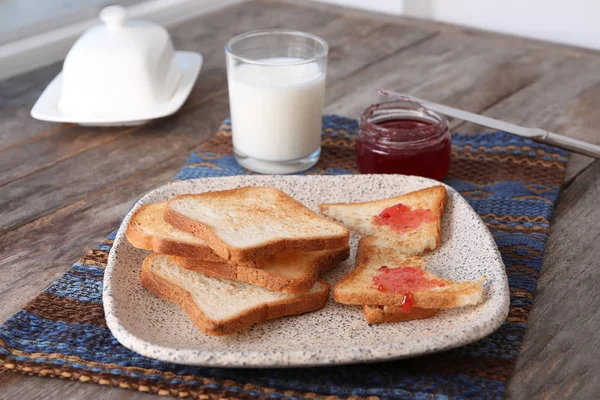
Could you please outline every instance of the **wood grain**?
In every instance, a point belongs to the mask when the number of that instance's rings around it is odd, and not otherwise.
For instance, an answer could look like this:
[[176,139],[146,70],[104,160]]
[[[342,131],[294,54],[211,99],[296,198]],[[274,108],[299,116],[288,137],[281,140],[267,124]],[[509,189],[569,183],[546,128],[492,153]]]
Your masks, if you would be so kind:
[[262,3],[271,5],[284,3],[291,4],[312,9],[315,12],[337,12],[349,17],[362,17],[369,16],[382,22],[398,23],[400,20],[403,24],[417,28],[423,28],[427,27],[437,30],[440,34],[455,33],[461,33],[473,36],[478,36],[486,39],[492,45],[514,45],[518,46],[525,45],[532,48],[541,48],[565,55],[569,56],[580,57],[586,55],[598,55],[599,51],[595,50],[541,40],[537,40],[520,36],[494,32],[465,26],[410,17],[401,17],[391,14],[375,12],[369,12],[359,8],[351,8],[343,6],[338,6],[330,3],[310,2],[300,2],[297,0],[260,0]]
[[562,192],[554,214],[550,236],[546,248],[544,262],[535,297],[535,304],[529,317],[526,335],[515,373],[508,388],[511,396],[516,399],[554,399],[558,398],[589,399],[597,398],[600,393],[600,370],[597,365],[600,352],[600,337],[597,333],[600,326],[600,277],[597,266],[600,255],[600,209],[597,202],[600,197],[600,162],[596,161],[592,166],[579,176]]
[[[153,162],[160,161],[174,153],[182,154],[181,150],[191,147],[201,139],[196,134],[198,130],[198,114],[204,113],[207,107],[215,108],[213,102],[219,102],[216,115],[222,120],[227,114],[228,106],[225,93],[226,73],[222,65],[202,73],[191,97],[181,111],[172,118],[160,120],[147,126],[112,130],[108,129],[91,140],[87,140],[88,147],[80,147],[75,151],[69,146],[60,146],[69,132],[56,132],[52,138],[42,139],[45,144],[58,150],[50,152],[55,158],[61,152],[60,157],[45,165],[38,164],[33,171],[26,174],[27,180],[8,177],[0,195],[0,218],[2,222],[0,233],[6,232],[55,211],[62,203],[76,201],[84,195],[146,167]],[[362,29],[347,37],[339,45],[331,48],[339,54],[344,55],[348,45],[355,43],[354,49],[370,48],[371,57],[382,57],[429,35],[429,31],[418,31],[413,29],[409,32],[402,28],[383,27],[375,32],[391,32],[401,35],[399,40],[373,48],[360,37]],[[362,68],[369,59],[358,54],[346,57],[355,61],[348,64],[342,63],[330,65],[332,76],[329,82],[334,82],[346,74]],[[327,37],[344,27],[347,33],[352,26],[363,26],[352,20],[344,20],[339,23],[327,24],[313,27],[315,31]],[[31,156],[33,146],[40,142],[34,141],[24,145],[22,151],[10,150],[15,156],[7,160],[17,170],[25,168],[19,162]],[[51,181],[69,183],[57,191],[55,185],[48,185]],[[96,168],[81,169],[76,166],[84,164],[83,160]],[[71,131],[86,131],[85,127],[73,127]],[[44,160],[49,151],[42,153],[39,159]],[[310,20],[310,24],[322,22],[317,19]],[[96,170],[104,171],[101,176],[97,176]],[[178,127],[174,132],[170,132],[173,126]],[[377,35],[368,35],[373,38],[377,39]],[[204,137],[211,133],[206,131]],[[212,98],[220,94],[218,99]]]
[[[44,131],[50,134],[24,135],[16,127],[21,125],[24,120],[31,120],[29,114],[30,104],[26,103],[25,107],[12,108],[8,107],[1,111],[7,113],[6,118],[1,120],[2,132],[6,132],[1,143],[7,146],[4,151],[0,151],[0,171],[3,171],[0,181],[0,186],[32,173],[40,169],[48,168],[62,161],[115,140],[122,135],[135,130],[146,130],[146,126],[131,128],[91,128],[68,124],[52,124],[48,127],[44,126]],[[177,49],[201,52],[205,59],[201,76],[184,108],[188,109],[206,99],[206,95],[224,89],[226,81],[224,70],[225,61],[223,47],[227,40],[237,33],[245,31],[257,26],[268,28],[281,27],[285,22],[280,17],[297,8],[284,4],[267,8],[252,7],[250,3],[240,5],[240,15],[250,14],[237,20],[235,25],[227,24],[220,29],[216,29],[209,24],[192,21],[172,29],[173,42]],[[316,17],[307,10],[302,9],[294,13],[296,17],[290,22],[300,29],[309,29],[326,25],[335,15],[325,12]],[[0,93],[7,97],[13,93],[15,84],[0,86]],[[223,12],[212,16],[218,22]],[[19,146],[11,145],[11,141],[16,139]],[[14,112],[14,117],[10,117],[7,112]],[[204,18],[203,22],[208,20],[214,23],[211,18]],[[8,137],[11,132],[16,138]],[[17,83],[23,80],[16,77]]]
[[364,108],[371,103],[384,100],[376,93],[379,88],[394,90],[475,112],[479,112],[535,81],[549,71],[570,59],[562,54],[555,54],[542,49],[533,49],[526,46],[493,46],[485,39],[460,33],[451,33],[437,36],[371,65],[332,87],[327,93],[327,111],[358,118]]
[[[591,56],[573,59],[552,71],[522,90],[508,97],[487,110],[484,114],[494,118],[503,119],[521,125],[541,128],[594,143],[600,145],[600,114],[597,110],[600,105],[600,56]],[[590,165],[593,159],[584,155],[573,154],[567,169],[566,183],[570,182],[577,174]],[[462,132],[479,132],[487,130],[471,123],[461,125],[458,129]]]
[[30,109],[48,84],[61,69],[59,65],[52,65],[25,75],[0,82],[0,150],[25,142],[32,137],[50,135],[58,129],[62,129],[60,125],[52,123],[34,120],[30,118]]
[[[115,183],[121,190],[115,191],[108,187],[103,190],[94,193],[93,198],[72,203],[45,217],[39,219],[33,223],[11,231],[2,237],[2,257],[0,269],[3,278],[0,282],[0,296],[4,303],[0,309],[0,320],[4,320],[34,297],[54,280],[58,279],[73,262],[102,240],[119,225],[120,221],[140,195],[158,187],[172,179],[185,160],[180,157],[173,157],[156,164],[143,172],[145,178],[140,180],[138,175],[129,176]],[[39,239],[35,241],[28,240],[31,236]],[[52,231],[52,235],[48,235],[47,231]],[[69,238],[67,242],[63,238]]]
[[[82,199],[88,194],[135,173],[148,169],[153,165],[177,154],[182,156],[190,151],[200,138],[207,137],[211,132],[211,126],[205,125],[200,128],[192,124],[196,117],[192,114],[182,112],[173,118],[162,120],[152,124],[152,129],[137,129],[125,134],[117,141],[112,141],[103,146],[82,152],[57,164],[28,175],[28,179],[24,179],[13,181],[3,186],[0,196],[0,217],[2,221],[1,234],[33,221],[58,209],[64,204],[68,204]],[[212,109],[211,117],[222,120],[227,114],[227,102],[223,100],[215,100],[197,108],[204,111]],[[213,122],[212,131],[219,124]]]
[[[138,128],[94,129],[35,121],[29,117],[30,107],[60,68],[57,64],[0,83],[0,277],[0,322],[10,316],[66,270],[69,266],[113,229],[138,197],[169,180],[180,168],[194,145],[215,132],[228,110],[223,46],[232,35],[257,28],[284,27],[311,31],[324,37],[330,45],[327,91],[327,111],[356,117],[368,103],[380,100],[374,91],[382,86],[520,123],[540,126],[593,141],[598,140],[598,86],[599,54],[589,51],[483,32],[460,27],[369,13],[310,2],[255,1],[243,3],[169,29],[177,49],[202,52],[206,63],[189,100],[177,115]],[[600,167],[586,158],[572,157],[566,188],[558,204],[535,304],[516,373],[508,388],[512,398],[590,398],[600,391],[598,372],[592,368],[600,352],[595,333],[599,327],[597,277],[593,272],[593,261],[600,255],[593,243],[598,242],[600,216],[594,207],[600,185],[598,179]],[[57,398],[142,399],[151,395],[77,382],[29,377],[0,371],[0,398]],[[452,128],[468,132],[482,130],[453,120]]]
[[31,399],[42,399],[81,400],[85,399],[104,400],[149,400],[153,398],[160,399],[164,399],[165,397],[124,389],[111,388],[90,383],[85,383],[61,379],[54,379],[23,375],[0,369],[0,399],[5,400],[20,399],[24,400]]

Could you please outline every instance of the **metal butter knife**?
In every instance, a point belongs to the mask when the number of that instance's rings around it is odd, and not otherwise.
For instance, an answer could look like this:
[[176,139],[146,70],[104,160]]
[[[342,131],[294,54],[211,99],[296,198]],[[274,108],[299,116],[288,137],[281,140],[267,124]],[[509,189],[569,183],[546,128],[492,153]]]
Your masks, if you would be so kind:
[[540,142],[596,158],[600,158],[600,146],[580,140],[568,137],[537,128],[528,128],[509,123],[451,107],[424,100],[411,96],[392,91],[379,89],[379,93],[392,99],[409,101],[423,105],[423,106],[439,113],[483,126],[524,137]]

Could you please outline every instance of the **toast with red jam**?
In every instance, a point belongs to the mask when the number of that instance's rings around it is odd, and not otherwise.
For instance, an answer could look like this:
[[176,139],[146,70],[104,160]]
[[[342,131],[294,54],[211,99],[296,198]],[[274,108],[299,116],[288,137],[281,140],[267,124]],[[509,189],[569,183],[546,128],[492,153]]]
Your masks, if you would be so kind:
[[415,308],[435,309],[446,308],[453,308],[480,304],[483,298],[483,285],[485,277],[472,281],[457,282],[443,278],[427,271],[424,259],[417,256],[409,256],[402,253],[396,248],[382,246],[378,238],[371,237],[364,237],[359,241],[356,260],[356,268],[346,275],[334,288],[334,299],[338,302],[346,304],[388,306],[392,306],[408,312]]
[[387,246],[397,247],[403,254],[412,255],[419,255],[437,248],[441,240],[441,222],[447,202],[447,192],[444,186],[439,185],[390,198],[368,202],[354,203],[319,204],[319,209],[322,214],[337,221],[342,223],[352,230],[364,235],[373,236],[387,242]]

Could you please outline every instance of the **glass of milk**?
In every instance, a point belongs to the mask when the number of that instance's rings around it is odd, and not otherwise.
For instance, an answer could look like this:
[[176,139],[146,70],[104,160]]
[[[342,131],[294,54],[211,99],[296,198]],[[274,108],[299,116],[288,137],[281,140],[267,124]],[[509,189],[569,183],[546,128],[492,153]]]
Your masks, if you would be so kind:
[[321,149],[321,135],[328,47],[323,38],[307,33],[288,30],[263,30],[245,33],[231,39],[226,46],[227,69],[234,154],[238,162],[247,169],[264,174],[289,174],[306,170],[317,163]]

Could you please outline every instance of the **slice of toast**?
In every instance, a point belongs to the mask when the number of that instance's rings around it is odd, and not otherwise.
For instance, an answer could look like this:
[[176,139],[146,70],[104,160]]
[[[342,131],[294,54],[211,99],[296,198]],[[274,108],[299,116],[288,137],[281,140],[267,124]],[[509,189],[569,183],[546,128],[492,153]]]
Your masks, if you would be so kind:
[[141,274],[142,283],[145,288],[159,296],[180,306],[188,315],[194,324],[206,334],[219,336],[233,333],[244,329],[254,324],[284,316],[304,313],[323,308],[328,301],[329,285],[326,281],[318,280],[309,291],[299,295],[293,295],[269,291],[263,288],[233,280],[213,277],[185,269],[170,261],[167,255],[150,254],[144,261]]
[[423,269],[425,261],[420,257],[401,254],[398,248],[382,247],[379,239],[372,237],[363,237],[359,242],[356,260],[356,268],[346,275],[334,288],[334,300],[346,304],[401,306],[409,299],[411,306],[422,308],[451,308],[474,305],[482,302],[484,277],[476,281],[457,282],[439,277]]
[[414,307],[408,311],[404,311],[401,307],[393,306],[363,305],[363,312],[368,323],[375,324],[375,323],[394,322],[402,322],[419,319],[424,319],[432,317],[436,315],[438,311],[437,309],[431,309]]
[[187,269],[218,277],[233,279],[263,287],[269,290],[295,294],[305,292],[311,288],[318,279],[321,274],[333,268],[348,257],[351,249],[347,246],[341,249],[310,252],[286,252],[278,253],[264,260],[259,262],[258,269],[231,261],[225,262],[213,262],[181,257],[171,257],[172,261]]
[[322,204],[318,207],[322,214],[342,223],[351,229],[361,234],[379,237],[400,248],[403,253],[411,255],[418,255],[438,247],[441,239],[441,220],[447,203],[447,192],[444,186],[440,185],[416,191],[391,198],[369,202],[353,203]]
[[192,235],[175,228],[163,221],[163,214],[166,207],[166,202],[158,202],[145,205],[141,207],[134,213],[130,219],[126,233],[128,241],[135,247],[152,251],[159,254],[166,254],[197,258],[214,261],[218,261],[223,260],[208,246],[207,242]]
[[348,228],[318,215],[279,189],[263,187],[244,187],[236,189],[192,195],[181,195],[169,201],[164,214],[165,221],[179,229],[207,241],[209,245],[222,259],[240,261],[264,259],[273,254],[288,250],[309,251],[336,249],[346,246],[349,240]]

